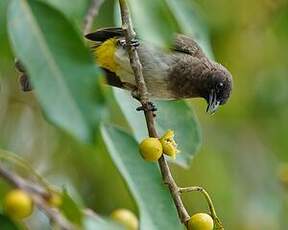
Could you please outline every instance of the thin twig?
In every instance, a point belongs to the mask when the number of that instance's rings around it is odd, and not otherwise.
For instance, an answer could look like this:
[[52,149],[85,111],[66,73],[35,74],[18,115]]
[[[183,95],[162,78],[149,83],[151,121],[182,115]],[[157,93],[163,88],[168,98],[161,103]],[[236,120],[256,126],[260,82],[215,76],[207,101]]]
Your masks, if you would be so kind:
[[[129,56],[132,69],[134,73],[136,83],[139,96],[139,100],[144,110],[145,117],[149,135],[151,137],[158,137],[157,132],[155,126],[153,112],[148,109],[149,101],[148,94],[145,82],[142,71],[142,65],[141,65],[137,51],[131,44],[136,35],[133,29],[127,4],[125,0],[119,0],[121,12],[122,26],[126,40],[127,48]],[[167,184],[175,205],[177,209],[178,215],[182,223],[186,223],[190,218],[190,217],[183,203],[179,193],[179,189],[171,173],[167,162],[165,159],[164,155],[162,155],[158,162],[161,172],[164,183]]]
[[45,190],[38,186],[30,183],[13,173],[6,169],[1,165],[0,166],[0,176],[8,182],[13,186],[27,192],[33,201],[34,204],[47,215],[47,217],[57,224],[61,229],[66,230],[74,230],[77,228],[70,223],[69,223],[63,215],[57,210],[49,207],[45,198],[50,195]]
[[203,194],[208,204],[208,207],[210,211],[211,216],[213,219],[215,223],[218,228],[217,229],[225,230],[220,220],[217,216],[216,211],[213,204],[212,200],[208,192],[203,188],[199,186],[190,186],[192,187],[179,188],[179,192],[181,193],[192,192],[199,192]]
[[104,1],[105,0],[92,0],[84,19],[83,26],[83,31],[84,35],[90,32],[91,28],[93,24],[93,21],[98,12],[100,7]]
[[[37,181],[39,183],[48,191],[53,190],[45,179],[38,174],[27,162],[16,154],[3,150],[1,150],[0,155],[0,159],[6,160],[13,163],[22,168],[31,174]],[[35,185],[34,187],[36,187]]]
[[147,90],[142,71],[142,65],[139,59],[139,57],[136,48],[131,45],[131,41],[136,38],[136,33],[134,32],[132,24],[130,18],[129,10],[127,4],[125,0],[119,0],[121,10],[122,28],[124,32],[126,42],[131,66],[134,73],[135,79],[137,86],[140,102],[145,105],[147,104],[148,100],[148,94]]
[[6,169],[1,165],[0,166],[0,177],[7,180],[11,185],[24,190],[30,193],[36,193],[43,197],[47,198],[50,197],[50,194],[40,186],[37,185],[33,183],[31,183],[27,181]]

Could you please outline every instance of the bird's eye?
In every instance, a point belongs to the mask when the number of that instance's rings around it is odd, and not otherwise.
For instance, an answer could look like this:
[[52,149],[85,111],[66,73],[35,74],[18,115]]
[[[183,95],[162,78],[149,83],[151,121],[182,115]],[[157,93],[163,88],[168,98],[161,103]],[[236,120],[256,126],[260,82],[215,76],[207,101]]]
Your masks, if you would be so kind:
[[224,86],[224,84],[225,83],[221,82],[217,84],[216,85],[216,89],[217,91],[221,90]]

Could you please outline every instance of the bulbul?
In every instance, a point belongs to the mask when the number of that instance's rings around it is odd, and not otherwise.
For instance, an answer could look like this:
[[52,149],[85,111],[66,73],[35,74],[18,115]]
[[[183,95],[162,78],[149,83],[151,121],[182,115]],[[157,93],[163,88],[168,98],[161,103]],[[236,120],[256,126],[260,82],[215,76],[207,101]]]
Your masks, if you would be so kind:
[[[144,41],[139,41],[137,48],[139,58],[143,68],[143,75],[150,98],[169,100],[174,99],[194,98],[199,97],[204,98],[207,102],[207,112],[214,113],[217,109],[219,105],[225,104],[230,96],[232,88],[232,77],[228,70],[222,65],[211,60],[206,56],[198,44],[190,37],[180,34],[176,34],[172,46],[170,50],[166,50]],[[136,89],[136,85],[134,75],[130,65],[129,57],[126,49],[127,45],[125,41],[123,30],[120,28],[104,28],[84,36],[88,39],[94,41],[93,50],[96,59],[96,63],[104,70],[108,84],[114,86],[132,91]]]
[[[139,46],[137,46],[139,58],[143,68],[143,74],[147,88],[150,97],[158,99],[168,100],[200,97],[205,99],[208,105],[206,111],[210,113],[214,113],[220,105],[225,104],[230,96],[232,88],[232,77],[228,70],[222,65],[211,60],[206,56],[198,44],[190,37],[180,34],[176,34],[171,49],[166,50],[144,41],[140,41]],[[122,28],[102,28],[93,33],[87,34],[85,37],[95,43],[92,47],[92,51],[95,56],[97,64],[104,70],[108,84],[124,89],[132,91],[137,89],[133,72],[131,68],[127,50],[127,48]],[[28,91],[33,90],[22,64],[17,60],[16,67],[22,74],[20,78],[20,83],[23,90]]]

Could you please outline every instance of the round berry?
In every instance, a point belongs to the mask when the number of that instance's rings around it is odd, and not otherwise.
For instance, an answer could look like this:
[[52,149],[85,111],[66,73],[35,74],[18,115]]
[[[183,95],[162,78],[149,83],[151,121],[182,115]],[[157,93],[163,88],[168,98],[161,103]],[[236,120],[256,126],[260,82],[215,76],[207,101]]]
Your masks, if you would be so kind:
[[145,160],[152,161],[156,161],[160,158],[163,153],[163,150],[161,142],[156,138],[149,137],[149,138],[144,139],[140,144],[139,146],[141,155]]
[[125,209],[115,209],[111,214],[111,218],[125,227],[126,230],[138,230],[138,220],[134,213],[129,210]]
[[4,207],[5,213],[14,219],[22,219],[29,216],[32,213],[33,209],[33,203],[31,199],[27,193],[19,189],[16,189],[11,191],[5,196],[4,201]]
[[198,213],[194,215],[193,215],[188,222],[188,230],[213,230],[214,225],[213,220],[210,215],[209,215],[205,213]]

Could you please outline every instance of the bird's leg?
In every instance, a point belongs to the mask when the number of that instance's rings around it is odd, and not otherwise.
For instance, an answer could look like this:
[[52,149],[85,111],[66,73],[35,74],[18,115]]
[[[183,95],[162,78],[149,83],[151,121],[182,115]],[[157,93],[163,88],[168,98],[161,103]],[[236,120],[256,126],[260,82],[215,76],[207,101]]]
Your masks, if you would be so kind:
[[136,85],[128,82],[122,82],[122,87],[127,90],[131,91],[131,93],[132,97],[139,101],[140,101],[140,95],[139,95],[137,87],[135,86]]
[[140,102],[141,101],[139,92],[137,87],[135,85],[135,88],[131,90],[131,93],[132,97]]
[[[123,83],[127,90],[128,88],[131,92],[132,97],[141,103],[142,103],[141,100],[138,89],[136,86],[130,83],[125,83],[127,82]],[[154,112],[158,110],[157,109],[155,105],[151,102],[148,102],[147,104],[140,106],[135,109],[138,111],[149,111],[153,112],[153,115],[155,118],[156,116],[156,114]]]
[[[147,104],[140,106],[135,109],[138,111],[149,111],[153,112],[153,116],[156,117],[156,114],[154,112],[158,111],[157,110],[156,106],[151,102],[147,102]],[[141,100],[138,89],[135,85],[133,85],[130,83],[124,83],[124,87],[125,86],[129,89],[131,90],[131,94],[133,98],[137,100],[141,103],[142,103]]]

